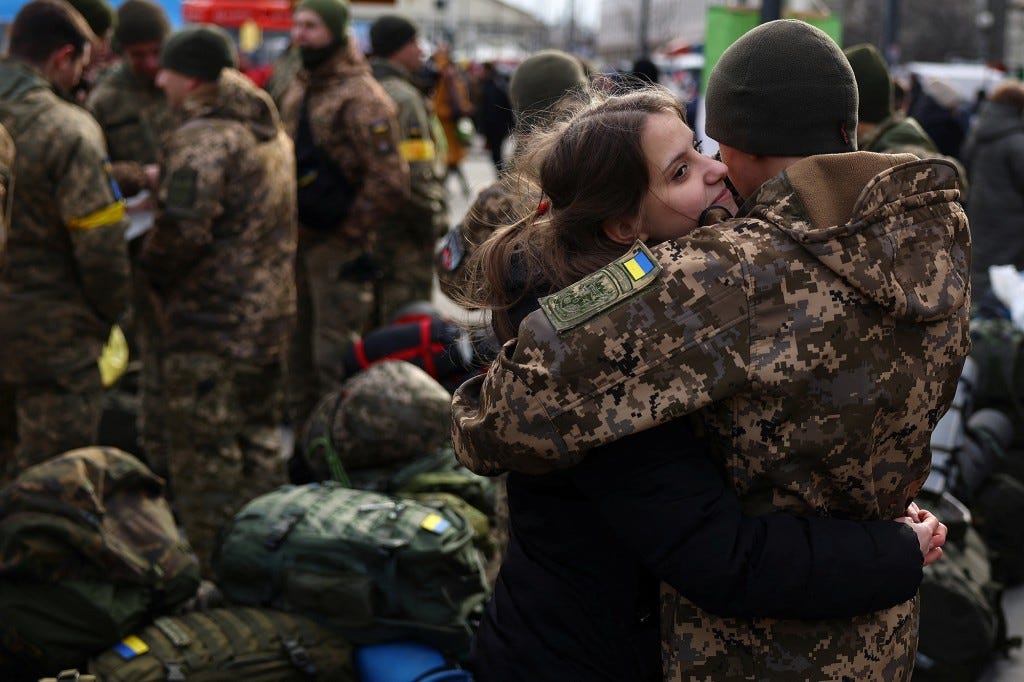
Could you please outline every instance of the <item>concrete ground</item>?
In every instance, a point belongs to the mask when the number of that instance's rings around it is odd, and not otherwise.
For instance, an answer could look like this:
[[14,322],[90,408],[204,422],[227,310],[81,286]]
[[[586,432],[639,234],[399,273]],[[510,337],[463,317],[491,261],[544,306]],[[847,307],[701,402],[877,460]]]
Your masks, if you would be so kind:
[[[473,194],[493,182],[496,176],[488,155],[482,148],[475,146],[468,154],[462,165]],[[1024,680],[1024,649],[1016,649],[1008,658],[995,660],[980,678],[980,682],[1019,682]],[[1024,584],[1006,591],[1003,602],[1008,625],[1008,636],[1024,636]],[[464,196],[456,180],[453,176],[448,181],[450,211],[449,216],[452,223],[461,218],[470,205],[472,197],[468,198]],[[453,305],[435,288],[434,297],[435,304],[445,313],[455,318],[465,314]]]

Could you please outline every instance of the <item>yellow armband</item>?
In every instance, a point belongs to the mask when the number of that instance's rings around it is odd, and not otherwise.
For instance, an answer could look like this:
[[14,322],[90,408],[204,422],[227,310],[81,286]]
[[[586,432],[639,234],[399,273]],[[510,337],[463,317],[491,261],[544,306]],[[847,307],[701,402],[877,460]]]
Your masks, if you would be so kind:
[[73,218],[67,222],[67,227],[72,230],[76,230],[85,231],[114,224],[125,218],[126,214],[125,202],[121,200],[110,204],[94,212],[82,217]]
[[429,140],[419,139],[402,140],[399,144],[399,150],[402,157],[408,162],[433,161],[435,157],[435,151],[433,142]]

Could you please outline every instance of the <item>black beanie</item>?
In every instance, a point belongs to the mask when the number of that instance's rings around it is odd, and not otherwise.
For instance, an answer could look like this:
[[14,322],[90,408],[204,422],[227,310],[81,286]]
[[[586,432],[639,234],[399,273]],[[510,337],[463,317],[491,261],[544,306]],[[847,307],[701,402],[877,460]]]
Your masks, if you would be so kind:
[[417,26],[407,18],[397,15],[383,15],[372,23],[369,32],[371,47],[373,54],[380,57],[388,57],[396,52],[410,41],[414,39],[418,32]]
[[223,68],[236,66],[235,52],[231,38],[222,28],[210,25],[197,25],[187,27],[173,34],[164,44],[161,55],[161,67],[177,72],[183,75],[213,82],[218,79]]
[[893,114],[895,110],[895,100],[894,83],[884,58],[874,45],[865,43],[849,47],[845,52],[855,75],[859,96],[859,120],[866,123],[880,123]]
[[81,14],[97,37],[104,38],[113,25],[114,19],[114,9],[104,0],[68,0],[70,4]]
[[163,9],[158,5],[148,0],[127,0],[119,8],[117,14],[117,25],[115,29],[115,38],[119,46],[149,42],[162,42],[170,31],[170,23]]
[[855,151],[858,99],[856,82],[850,64],[837,44],[823,31],[799,20],[776,20],[761,25],[748,32],[727,49],[710,74],[706,93],[707,133],[717,141],[746,153],[764,156],[805,156]]

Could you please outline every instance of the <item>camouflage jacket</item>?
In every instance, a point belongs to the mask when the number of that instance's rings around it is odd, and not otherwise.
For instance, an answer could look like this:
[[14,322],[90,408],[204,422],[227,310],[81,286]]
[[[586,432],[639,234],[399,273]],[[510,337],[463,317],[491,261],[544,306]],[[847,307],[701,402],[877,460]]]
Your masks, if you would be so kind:
[[7,243],[7,261],[0,277],[0,346],[6,355],[0,366],[0,379],[16,383],[52,379],[95,363],[114,323],[126,305],[129,282],[124,231],[127,225],[123,201],[109,175],[106,149],[100,128],[86,111],[60,98],[42,75],[15,59],[0,60],[0,119],[13,138],[17,151],[14,175],[19,180],[13,194],[10,230]]
[[[398,151],[398,125],[395,105],[371,74],[368,63],[358,50],[354,40],[350,40],[337,54],[311,72],[302,69],[284,96],[282,114],[289,132],[295,139],[301,106],[307,97],[309,121],[314,140],[340,168],[356,190],[348,216],[339,229],[340,238],[359,248],[372,244],[381,221],[390,216],[409,198],[409,167]],[[302,240],[318,238],[319,234],[303,229]]]
[[410,172],[410,198],[381,229],[383,237],[418,240],[435,239],[443,234],[446,211],[446,197],[436,161],[436,152],[427,100],[413,83],[407,71],[383,59],[376,58],[371,61],[372,73],[396,105],[399,130],[399,152],[408,164]]
[[0,263],[0,270],[2,270],[5,258],[7,231],[9,231],[11,203],[13,197],[14,167],[16,152],[13,139],[4,127],[0,124],[0,212]]
[[224,70],[218,83],[206,86],[188,99],[182,111],[185,122],[169,136],[165,149],[154,229],[145,236],[141,253],[141,262],[158,300],[165,348],[169,351],[207,350],[235,359],[266,363],[280,358],[295,315],[294,261],[296,244],[294,155],[270,97],[235,70]]
[[435,259],[435,269],[441,291],[448,297],[456,300],[465,287],[466,269],[463,265],[472,253],[498,229],[513,224],[536,208],[540,198],[531,192],[519,191],[508,178],[496,181],[481,191],[461,221],[450,229],[442,241]]
[[141,165],[158,163],[161,147],[165,137],[179,124],[162,91],[139,80],[124,62],[107,71],[90,94],[85,104],[102,128],[106,139],[110,158],[114,162],[115,176],[127,194],[134,194],[146,185]]
[[[930,432],[950,404],[968,346],[970,236],[953,167],[944,162],[862,152],[805,158],[765,184],[746,202],[738,219],[663,244],[624,266],[612,265],[541,303],[545,309],[529,315],[485,376],[462,385],[454,399],[453,430],[458,458],[479,474],[507,468],[536,473],[577,463],[585,450],[700,409],[714,451],[750,515],[778,510],[859,519],[894,518],[912,501],[930,469]],[[907,679],[914,661],[917,620],[916,600],[851,620],[810,622],[718,618],[671,594],[662,613],[668,679],[687,673],[697,679],[791,679],[801,665],[823,673],[817,679]],[[559,334],[551,322],[576,315],[576,321]]]

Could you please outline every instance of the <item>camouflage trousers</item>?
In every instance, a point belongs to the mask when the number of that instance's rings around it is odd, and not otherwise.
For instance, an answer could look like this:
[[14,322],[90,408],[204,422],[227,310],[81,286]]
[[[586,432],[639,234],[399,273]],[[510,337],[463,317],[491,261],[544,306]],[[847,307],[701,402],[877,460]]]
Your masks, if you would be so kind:
[[889,609],[852,618],[815,621],[781,620],[761,618],[721,618],[705,612],[664,584],[661,596],[661,618],[664,679],[668,681],[697,680],[712,682],[724,680],[752,680],[768,682],[798,682],[882,680],[886,682],[909,682],[915,663],[919,630],[919,598]]
[[287,367],[288,415],[297,433],[321,398],[339,387],[344,379],[343,353],[355,338],[369,330],[374,308],[372,282],[339,279],[339,268],[354,257],[352,250],[330,240],[318,243],[300,245],[296,259],[297,315],[295,330],[290,340]]
[[3,483],[9,482],[24,469],[68,450],[96,444],[103,403],[103,387],[97,365],[90,365],[78,371],[66,374],[54,380],[30,384],[0,385],[0,428],[5,431],[0,436],[2,470],[0,474]]
[[199,560],[204,577],[210,577],[210,559],[220,528],[248,501],[286,482],[286,469],[281,450],[282,390],[281,371],[279,365],[263,366],[196,352],[168,354],[163,360],[162,367],[165,380],[164,423],[169,467],[172,481],[171,498],[185,532]]
[[132,334],[140,365],[139,388],[140,397],[137,424],[140,445],[146,462],[150,469],[165,479],[170,480],[164,441],[163,409],[164,393],[161,364],[160,338],[161,334],[157,308],[159,304],[156,298],[151,294],[146,276],[134,258],[132,264],[133,283],[131,312]]
[[382,267],[383,277],[375,286],[375,294],[378,298],[377,308],[381,313],[382,319],[378,322],[383,325],[400,308],[408,303],[431,300],[433,281],[434,240],[432,222],[422,226],[421,235],[415,239],[410,236],[402,239],[381,238],[377,250],[377,255]]

